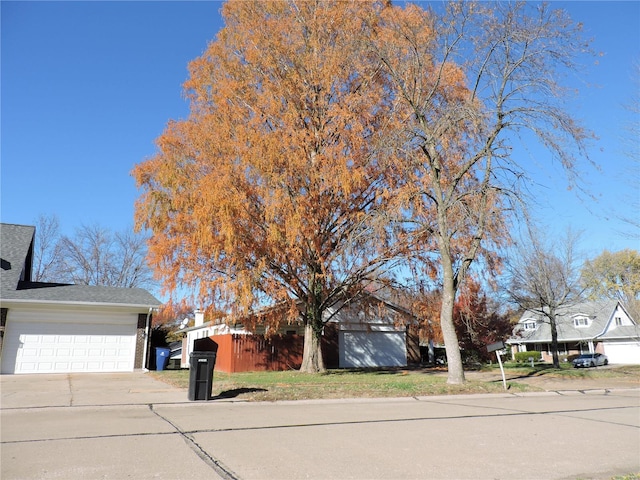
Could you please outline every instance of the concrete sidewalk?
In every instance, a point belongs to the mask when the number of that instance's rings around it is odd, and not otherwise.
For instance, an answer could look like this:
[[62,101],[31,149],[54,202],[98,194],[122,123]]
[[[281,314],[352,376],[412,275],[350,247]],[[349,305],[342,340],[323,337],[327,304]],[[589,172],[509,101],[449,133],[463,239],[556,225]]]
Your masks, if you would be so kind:
[[91,405],[141,405],[161,403],[187,402],[187,390],[173,387],[141,371],[131,373],[69,374],[13,375],[0,375],[0,398],[2,409],[38,407],[60,407]]
[[556,393],[474,395],[388,399],[364,399],[263,403],[235,401],[187,402],[185,389],[174,389],[142,373],[127,374],[0,376],[2,444],[0,477],[4,479],[119,479],[123,478],[198,479],[407,479],[539,479],[609,479],[614,476],[640,472],[640,391],[636,389],[599,390]]

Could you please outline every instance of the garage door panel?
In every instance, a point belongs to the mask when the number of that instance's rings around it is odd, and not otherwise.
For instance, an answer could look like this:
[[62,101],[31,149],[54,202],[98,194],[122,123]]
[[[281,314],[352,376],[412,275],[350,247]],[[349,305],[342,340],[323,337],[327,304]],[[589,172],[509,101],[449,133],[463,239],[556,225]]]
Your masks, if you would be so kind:
[[406,366],[406,341],[405,332],[382,332],[344,331],[340,333],[340,367],[347,368]]
[[40,364],[41,371],[43,370],[47,370],[51,368],[56,371],[68,371],[70,370],[70,366],[69,362],[55,362],[51,367],[50,363],[49,366],[45,366],[48,364]]
[[611,364],[640,364],[640,342],[604,342],[604,351],[608,358]]
[[24,362],[23,364],[23,368],[25,368],[28,370],[35,370],[37,366],[37,364],[35,363]]
[[16,322],[8,321],[2,356],[2,373],[47,373],[133,371],[136,341],[136,324],[126,325],[61,324],[30,322]]

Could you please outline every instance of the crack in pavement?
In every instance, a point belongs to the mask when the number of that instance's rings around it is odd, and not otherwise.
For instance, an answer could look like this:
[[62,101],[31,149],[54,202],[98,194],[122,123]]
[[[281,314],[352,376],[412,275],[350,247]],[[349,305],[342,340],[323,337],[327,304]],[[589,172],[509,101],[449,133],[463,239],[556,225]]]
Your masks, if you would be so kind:
[[[8,441],[0,441],[0,444],[8,444],[51,441],[70,440],[160,435],[179,435],[188,440],[189,446],[195,446],[212,462],[216,465],[221,465],[219,461],[214,459],[202,449],[191,435],[201,433],[214,433],[236,431],[264,430],[329,426],[423,421],[461,420],[475,418],[484,418],[507,417],[556,415],[581,420],[592,421],[631,428],[640,429],[640,426],[588,418],[576,415],[582,413],[601,411],[636,409],[636,405],[624,405],[612,407],[605,407],[578,409],[567,409],[540,411],[531,411],[500,407],[495,407],[485,405],[481,408],[496,410],[492,413],[463,415],[431,416],[377,419],[373,420],[350,420],[326,422],[300,423],[239,427],[217,428],[209,428],[190,430],[183,430],[170,420],[156,411],[153,404],[147,404],[147,408],[155,415],[171,426],[176,431],[172,432],[144,432],[125,434],[91,435],[84,436]],[[468,407],[478,407],[461,402],[429,402],[440,404]]]
[[69,390],[70,399],[69,402],[69,406],[74,406],[74,401],[73,390],[72,386],[71,375],[69,374],[67,374],[67,378]]
[[209,454],[204,448],[200,446],[190,434],[195,432],[186,432],[182,430],[170,420],[159,413],[153,408],[153,404],[149,404],[148,406],[151,412],[167,423],[172,426],[194,453],[217,473],[222,478],[226,480],[240,480],[238,476],[232,472],[229,468],[225,467],[221,462]]
[[98,435],[9,441],[1,441],[0,444],[10,444],[70,440],[78,440],[159,435],[179,435],[187,440],[191,448],[196,447],[203,453],[207,462],[212,462],[233,476],[224,478],[237,480],[237,477],[218,461],[209,455],[191,436],[192,434],[234,432],[299,428],[305,428],[363,424],[374,424],[425,421],[460,420],[476,418],[558,415],[577,420],[591,421],[632,428],[640,429],[639,426],[569,415],[584,412],[636,408],[635,406],[628,406],[574,410],[560,410],[537,412],[533,412],[513,410],[502,413],[446,416],[436,417],[414,417],[390,419],[364,420],[351,420],[327,422],[301,423],[240,427],[216,428],[189,430],[182,430],[171,421],[154,410],[152,405],[148,405],[149,409],[156,415],[174,428],[174,432],[155,432],[123,434]]

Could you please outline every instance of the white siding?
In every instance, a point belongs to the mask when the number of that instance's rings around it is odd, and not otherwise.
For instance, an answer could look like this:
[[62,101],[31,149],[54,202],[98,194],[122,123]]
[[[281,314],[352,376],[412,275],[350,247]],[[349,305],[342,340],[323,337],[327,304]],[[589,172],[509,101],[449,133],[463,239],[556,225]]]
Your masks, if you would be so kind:
[[194,340],[195,341],[203,338],[207,338],[214,334],[213,332],[216,326],[201,326],[201,328],[195,329],[187,332],[186,337],[186,341],[183,341],[183,348],[181,364],[181,368],[189,368],[190,364],[190,355],[193,351]]
[[[631,319],[621,307],[617,305],[605,329],[605,333],[615,331],[618,326],[630,326],[635,324]],[[620,318],[620,325],[617,325],[616,318]]]

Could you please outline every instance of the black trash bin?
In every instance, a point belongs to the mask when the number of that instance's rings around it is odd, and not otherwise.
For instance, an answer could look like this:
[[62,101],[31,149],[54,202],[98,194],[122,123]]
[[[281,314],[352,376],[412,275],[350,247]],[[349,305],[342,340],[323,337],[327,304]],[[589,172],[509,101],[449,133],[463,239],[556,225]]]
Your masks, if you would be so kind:
[[190,354],[190,378],[188,396],[189,401],[204,400],[211,400],[212,396],[213,378],[213,374],[216,358],[216,352],[204,351],[195,351]]

